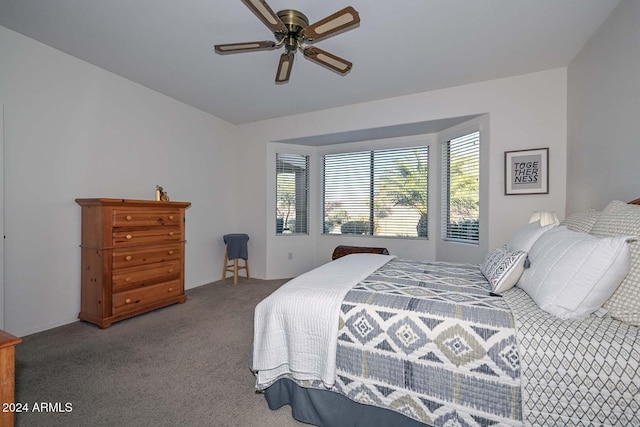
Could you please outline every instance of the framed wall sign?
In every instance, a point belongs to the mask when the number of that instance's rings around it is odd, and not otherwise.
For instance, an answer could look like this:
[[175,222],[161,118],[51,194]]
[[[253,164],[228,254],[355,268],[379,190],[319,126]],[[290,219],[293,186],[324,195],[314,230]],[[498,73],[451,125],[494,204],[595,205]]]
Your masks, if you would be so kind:
[[505,195],[545,194],[549,194],[548,148],[539,148],[537,149],[522,150],[505,152]]

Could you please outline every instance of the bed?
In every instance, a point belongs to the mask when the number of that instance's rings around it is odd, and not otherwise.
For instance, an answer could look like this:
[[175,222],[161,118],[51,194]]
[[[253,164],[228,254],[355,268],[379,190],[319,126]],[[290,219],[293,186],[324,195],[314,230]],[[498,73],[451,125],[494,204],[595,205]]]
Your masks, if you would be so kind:
[[290,405],[295,419],[318,426],[407,426],[640,425],[640,242],[640,199],[629,204],[613,201],[601,212],[590,210],[571,215],[559,227],[531,224],[518,231],[503,247],[494,249],[481,265],[407,260],[388,255],[360,253],[344,256],[288,282],[256,306],[252,362],[257,390],[264,393],[270,409]]

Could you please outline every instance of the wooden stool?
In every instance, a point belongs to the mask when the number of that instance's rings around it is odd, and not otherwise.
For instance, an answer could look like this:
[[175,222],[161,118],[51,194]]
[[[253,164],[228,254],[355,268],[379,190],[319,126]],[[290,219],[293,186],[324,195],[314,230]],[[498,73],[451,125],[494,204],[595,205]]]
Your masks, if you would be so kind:
[[[238,282],[238,274],[240,270],[245,270],[247,280],[250,280],[250,275],[248,259],[247,243],[249,239],[248,234],[228,234],[222,237],[226,245],[224,259],[222,278],[222,280],[225,280],[227,276],[227,272],[233,273],[234,283],[236,286]],[[239,259],[244,259],[244,266],[239,266]]]

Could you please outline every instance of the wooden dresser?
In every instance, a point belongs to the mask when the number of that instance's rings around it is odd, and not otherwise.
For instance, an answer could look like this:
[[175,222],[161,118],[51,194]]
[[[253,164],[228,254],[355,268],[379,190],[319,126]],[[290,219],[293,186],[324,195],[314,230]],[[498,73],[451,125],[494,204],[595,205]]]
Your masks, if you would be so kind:
[[82,208],[81,277],[81,308],[79,318],[105,328],[115,322],[165,306],[186,301],[184,289],[185,211],[190,206],[190,202],[175,202],[98,198],[94,199],[75,199]]
[[0,413],[0,426],[7,427],[12,427],[14,424],[15,400],[15,346],[21,342],[22,340],[0,329],[0,403],[2,403],[2,410]]

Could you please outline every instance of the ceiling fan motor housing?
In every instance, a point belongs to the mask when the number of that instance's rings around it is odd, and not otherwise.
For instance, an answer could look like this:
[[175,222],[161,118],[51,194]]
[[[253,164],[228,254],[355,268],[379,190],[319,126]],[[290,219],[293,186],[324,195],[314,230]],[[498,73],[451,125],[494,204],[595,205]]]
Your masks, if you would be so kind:
[[280,34],[276,31],[276,37],[280,37],[285,40],[285,49],[289,52],[295,53],[295,52],[302,42],[300,32],[304,28],[306,28],[309,24],[308,18],[301,12],[291,9],[288,9],[277,12],[277,15],[282,21],[288,29],[288,34]]
[[288,9],[277,12],[278,16],[287,27],[289,30],[289,32],[297,32],[301,29],[307,27],[309,24],[308,18],[302,13],[298,11],[291,9]]

